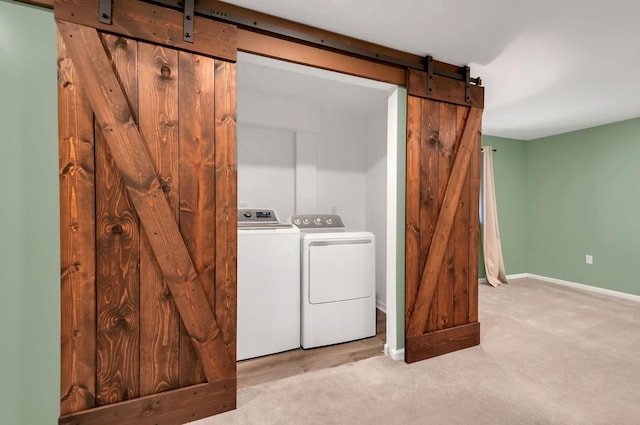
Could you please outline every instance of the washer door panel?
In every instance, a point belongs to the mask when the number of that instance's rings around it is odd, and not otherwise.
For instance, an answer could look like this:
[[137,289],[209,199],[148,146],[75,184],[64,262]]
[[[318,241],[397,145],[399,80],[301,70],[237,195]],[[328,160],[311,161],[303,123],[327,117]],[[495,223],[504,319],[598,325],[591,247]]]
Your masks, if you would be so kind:
[[372,296],[374,281],[374,259],[373,244],[371,240],[356,240],[346,241],[324,241],[312,242],[309,247],[309,268],[308,272],[309,292],[309,303],[318,304],[364,298]]

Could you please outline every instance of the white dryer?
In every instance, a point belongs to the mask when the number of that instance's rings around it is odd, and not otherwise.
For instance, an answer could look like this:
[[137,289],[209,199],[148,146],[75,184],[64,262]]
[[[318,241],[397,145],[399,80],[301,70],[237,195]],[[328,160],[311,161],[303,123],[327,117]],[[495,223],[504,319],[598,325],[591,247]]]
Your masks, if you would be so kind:
[[355,231],[346,229],[339,215],[320,214],[304,215],[300,214],[291,216],[291,222],[300,228],[301,234],[301,348],[311,348],[345,342],[375,336],[376,332],[375,274],[375,237],[373,233],[364,231]]
[[274,210],[238,209],[237,271],[237,360],[241,360],[299,348],[300,341],[300,232],[296,226],[280,223]]

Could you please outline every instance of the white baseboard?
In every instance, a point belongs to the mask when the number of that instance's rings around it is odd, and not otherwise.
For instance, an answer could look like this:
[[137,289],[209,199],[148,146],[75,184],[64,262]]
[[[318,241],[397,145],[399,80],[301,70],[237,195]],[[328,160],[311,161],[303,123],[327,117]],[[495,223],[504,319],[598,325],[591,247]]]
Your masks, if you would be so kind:
[[[512,279],[516,279],[525,278],[529,276],[527,273],[522,273],[518,274],[506,275],[507,280]],[[489,281],[485,278],[479,278],[478,281],[480,283],[486,283]]]
[[376,303],[376,308],[380,310],[386,314],[386,302],[381,301],[383,300],[378,300],[377,298]]
[[628,300],[638,302],[640,302],[640,296],[602,288],[592,286],[584,284],[567,281],[534,274],[527,274],[527,277],[551,283],[569,287],[589,292],[592,292],[609,296]]
[[388,344],[384,343],[384,353],[392,359],[396,361],[404,361],[404,349],[391,349],[390,351]]
[[[640,296],[617,291],[569,281],[528,273],[521,273],[519,274],[507,275],[507,280],[511,279],[530,278],[568,287],[584,291],[597,293],[609,296],[628,300],[638,302],[640,302]],[[481,278],[477,280],[480,283],[487,283],[487,278]]]

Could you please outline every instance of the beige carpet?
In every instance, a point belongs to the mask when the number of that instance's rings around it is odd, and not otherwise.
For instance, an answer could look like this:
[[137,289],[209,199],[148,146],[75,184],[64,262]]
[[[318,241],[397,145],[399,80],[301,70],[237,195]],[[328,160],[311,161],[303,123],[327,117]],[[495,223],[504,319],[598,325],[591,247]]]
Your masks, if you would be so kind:
[[466,425],[591,424],[613,425],[640,424],[640,303],[592,294],[527,279],[521,279],[497,288],[480,285],[481,346],[409,365],[381,356],[329,369],[322,370],[239,390],[237,410],[192,423],[197,425],[342,424],[462,424]]

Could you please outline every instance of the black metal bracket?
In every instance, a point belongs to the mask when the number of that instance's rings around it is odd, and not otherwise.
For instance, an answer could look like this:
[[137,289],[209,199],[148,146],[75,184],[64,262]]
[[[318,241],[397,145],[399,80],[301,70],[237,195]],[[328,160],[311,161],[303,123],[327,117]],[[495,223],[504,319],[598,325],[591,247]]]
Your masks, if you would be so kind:
[[428,75],[427,82],[427,90],[428,94],[432,94],[433,90],[433,58],[430,54],[425,57],[425,62],[426,70]]
[[464,66],[463,70],[464,74],[465,88],[465,100],[467,103],[471,103],[471,86],[470,67],[468,66]]
[[99,22],[106,24],[111,25],[112,5],[112,0],[99,0]]
[[184,0],[184,16],[183,39],[186,42],[193,43],[194,19],[195,4],[195,0]]

